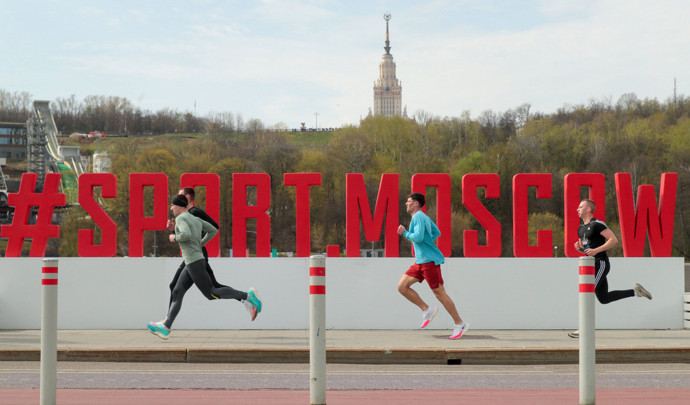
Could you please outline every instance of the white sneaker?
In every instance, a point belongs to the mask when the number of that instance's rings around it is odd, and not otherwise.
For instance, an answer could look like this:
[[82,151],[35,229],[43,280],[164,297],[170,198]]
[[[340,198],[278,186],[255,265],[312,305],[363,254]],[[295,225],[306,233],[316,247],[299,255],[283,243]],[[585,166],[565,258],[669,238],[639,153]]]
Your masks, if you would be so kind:
[[468,323],[463,321],[460,325],[455,324],[453,332],[448,338],[452,340],[460,338],[469,328],[469,324]]
[[428,310],[423,311],[423,321],[420,327],[420,328],[424,328],[428,326],[431,321],[436,315],[438,311],[438,308],[434,306],[430,306],[426,309]]
[[576,331],[569,332],[568,335],[569,337],[574,338],[579,338],[579,330],[574,330]]
[[246,300],[241,300],[241,304],[242,303],[249,314],[252,322],[255,320],[258,313],[256,307]]
[[639,283],[635,285],[634,290],[636,292],[637,296],[648,298],[650,300],[652,299],[652,295],[642,286]]

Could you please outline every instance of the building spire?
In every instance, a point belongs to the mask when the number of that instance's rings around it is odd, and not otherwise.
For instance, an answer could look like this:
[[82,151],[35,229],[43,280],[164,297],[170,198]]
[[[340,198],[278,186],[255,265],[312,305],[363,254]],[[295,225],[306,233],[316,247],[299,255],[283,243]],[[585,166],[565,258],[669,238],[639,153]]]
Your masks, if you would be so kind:
[[387,45],[383,48],[386,50],[386,54],[390,54],[390,52],[391,46],[390,48],[389,33],[388,22],[391,18],[391,14],[387,13],[383,15],[383,17],[386,22],[386,38],[385,45]]

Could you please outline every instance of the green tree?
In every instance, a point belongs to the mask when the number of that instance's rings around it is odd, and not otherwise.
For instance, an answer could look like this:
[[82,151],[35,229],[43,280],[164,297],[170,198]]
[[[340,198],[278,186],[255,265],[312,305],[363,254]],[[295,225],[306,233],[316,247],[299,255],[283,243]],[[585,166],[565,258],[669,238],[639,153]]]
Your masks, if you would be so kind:
[[561,257],[565,257],[564,245],[564,230],[563,219],[557,215],[549,212],[544,212],[540,213],[534,213],[529,215],[528,225],[529,231],[529,245],[537,245],[537,230],[552,230],[552,239],[554,250],[554,255]]

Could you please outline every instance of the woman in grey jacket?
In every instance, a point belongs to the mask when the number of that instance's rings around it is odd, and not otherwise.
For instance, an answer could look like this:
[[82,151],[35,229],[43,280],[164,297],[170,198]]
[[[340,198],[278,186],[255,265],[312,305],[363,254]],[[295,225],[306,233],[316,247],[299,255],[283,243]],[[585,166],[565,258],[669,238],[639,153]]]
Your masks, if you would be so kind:
[[188,213],[188,199],[183,195],[176,195],[172,202],[171,209],[176,218],[175,225],[175,233],[169,236],[170,241],[179,243],[185,266],[172,292],[172,299],[166,319],[162,324],[151,322],[147,325],[150,332],[164,339],[168,338],[171,327],[181,307],[184,295],[193,282],[207,299],[227,299],[248,300],[256,309],[257,313],[262,311],[261,301],[256,294],[256,290],[252,288],[247,292],[238,291],[230,287],[215,287],[206,269],[206,262],[201,248],[217,234],[217,229],[209,223]]

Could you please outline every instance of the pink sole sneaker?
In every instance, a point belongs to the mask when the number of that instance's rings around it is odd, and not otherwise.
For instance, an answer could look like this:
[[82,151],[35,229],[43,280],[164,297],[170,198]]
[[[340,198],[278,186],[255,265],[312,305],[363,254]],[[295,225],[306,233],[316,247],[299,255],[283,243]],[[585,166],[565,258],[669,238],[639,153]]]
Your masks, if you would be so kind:
[[433,307],[433,311],[432,312],[428,317],[428,319],[424,319],[422,324],[421,324],[420,328],[424,328],[427,327],[434,318],[436,315],[438,311],[438,309],[437,307]]
[[449,339],[454,340],[459,338],[463,336],[464,332],[466,332],[469,328],[469,324],[465,321],[462,328],[457,328],[459,327],[454,328],[453,334],[449,336]]

